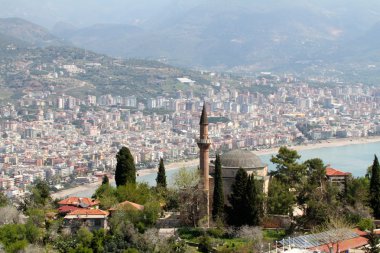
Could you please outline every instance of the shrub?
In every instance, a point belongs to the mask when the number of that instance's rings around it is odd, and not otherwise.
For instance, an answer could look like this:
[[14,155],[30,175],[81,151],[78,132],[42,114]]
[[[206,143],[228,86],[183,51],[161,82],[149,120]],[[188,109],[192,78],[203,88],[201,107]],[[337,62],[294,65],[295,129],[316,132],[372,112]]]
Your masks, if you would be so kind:
[[178,231],[179,234],[182,239],[184,239],[189,240],[200,236],[203,235],[203,231],[201,229],[197,228],[180,228]]
[[212,252],[212,246],[211,239],[210,237],[205,235],[200,238],[198,246],[198,250],[203,253],[207,253]]
[[212,228],[207,230],[207,234],[215,238],[224,238],[226,233],[225,232],[223,229],[219,228]]
[[372,219],[368,218],[364,218],[360,220],[357,225],[360,230],[364,231],[368,230],[369,231],[373,229],[374,229],[374,225]]

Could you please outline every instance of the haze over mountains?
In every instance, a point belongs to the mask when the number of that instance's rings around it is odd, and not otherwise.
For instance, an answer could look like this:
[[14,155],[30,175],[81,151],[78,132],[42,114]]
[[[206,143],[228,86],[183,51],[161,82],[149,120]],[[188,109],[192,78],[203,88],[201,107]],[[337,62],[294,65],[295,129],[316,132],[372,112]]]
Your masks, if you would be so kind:
[[[210,0],[178,1],[170,0],[150,1],[146,0],[140,1],[75,1],[55,2],[40,0],[38,5],[34,2],[21,0],[17,1],[5,0],[0,11],[0,17],[19,17],[46,27],[53,35],[40,28],[32,28],[29,24],[24,25],[16,19],[0,21],[0,33],[39,45],[60,44],[63,40],[69,44],[117,57],[152,59],[179,66],[228,70],[235,69],[260,70],[293,69],[300,64],[324,63],[329,64],[375,64],[380,61],[380,2],[375,0],[359,1],[336,0],[332,1],[271,0],[245,1]],[[4,22],[8,24],[8,28],[4,28]]]

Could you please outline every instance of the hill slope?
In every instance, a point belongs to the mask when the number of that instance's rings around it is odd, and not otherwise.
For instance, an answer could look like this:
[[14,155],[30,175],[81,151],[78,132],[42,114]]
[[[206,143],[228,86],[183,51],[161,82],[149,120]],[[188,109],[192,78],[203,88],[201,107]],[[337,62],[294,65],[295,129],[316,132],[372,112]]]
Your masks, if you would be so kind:
[[[197,72],[184,70],[157,62],[140,60],[124,60],[116,59],[103,55],[97,54],[87,50],[70,47],[61,47],[29,48],[17,47],[13,42],[0,49],[0,88],[3,87],[14,94],[20,94],[29,91],[48,91],[61,92],[83,96],[87,94],[111,94],[123,96],[136,95],[140,100],[148,97],[166,94],[173,94],[179,89],[186,90],[191,89],[202,90],[210,82]],[[193,88],[179,82],[176,78],[187,76],[197,81]],[[0,33],[0,41],[11,42],[9,38],[4,38]]]
[[35,46],[64,45],[63,41],[54,36],[46,29],[40,26],[22,19],[18,18],[0,18],[0,34],[2,34],[1,38],[3,39],[7,37],[11,40],[22,42],[24,45]]

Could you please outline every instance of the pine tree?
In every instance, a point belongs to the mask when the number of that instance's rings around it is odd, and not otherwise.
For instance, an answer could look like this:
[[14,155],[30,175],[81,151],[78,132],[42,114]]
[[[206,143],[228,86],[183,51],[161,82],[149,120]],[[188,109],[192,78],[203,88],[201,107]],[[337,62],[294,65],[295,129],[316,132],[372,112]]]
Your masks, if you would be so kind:
[[229,198],[230,206],[228,209],[228,221],[231,225],[240,226],[245,224],[246,220],[247,212],[246,214],[247,208],[246,197],[248,177],[247,173],[244,169],[240,168],[237,172],[235,177],[235,181],[232,186],[232,192]]
[[115,179],[117,187],[118,186],[122,185],[126,185],[128,183],[136,184],[136,170],[133,157],[130,151],[127,147],[122,147],[116,156],[117,162],[115,174]]
[[373,210],[373,214],[376,219],[380,219],[380,166],[376,154],[373,163],[370,184],[370,205]]
[[262,213],[261,209],[262,209],[261,197],[260,195],[259,188],[255,179],[253,175],[252,175],[248,177],[247,186],[247,190],[246,199],[247,209],[246,224],[252,226],[258,226],[260,222],[260,220]]
[[223,188],[222,175],[222,171],[220,157],[219,155],[216,155],[215,165],[214,184],[213,201],[212,212],[212,216],[215,222],[218,218],[223,218],[224,206],[224,197]]
[[162,157],[160,160],[157,176],[156,180],[157,186],[158,187],[166,188],[167,186],[165,170],[163,159]]

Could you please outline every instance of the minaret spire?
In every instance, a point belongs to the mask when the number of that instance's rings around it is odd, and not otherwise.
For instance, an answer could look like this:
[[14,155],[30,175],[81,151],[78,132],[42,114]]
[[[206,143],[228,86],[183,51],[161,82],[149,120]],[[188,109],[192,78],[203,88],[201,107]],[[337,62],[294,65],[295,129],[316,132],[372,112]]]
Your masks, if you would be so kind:
[[200,121],[200,137],[197,141],[198,146],[200,150],[200,164],[199,168],[200,168],[202,179],[202,189],[204,192],[206,199],[205,207],[206,211],[207,221],[207,227],[209,227],[209,213],[210,215],[209,198],[209,150],[211,143],[211,141],[208,136],[208,119],[206,106],[206,102],[204,102],[201,116]]
[[206,102],[204,102],[201,116],[200,121],[200,125],[208,125],[208,119],[206,107]]

